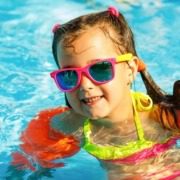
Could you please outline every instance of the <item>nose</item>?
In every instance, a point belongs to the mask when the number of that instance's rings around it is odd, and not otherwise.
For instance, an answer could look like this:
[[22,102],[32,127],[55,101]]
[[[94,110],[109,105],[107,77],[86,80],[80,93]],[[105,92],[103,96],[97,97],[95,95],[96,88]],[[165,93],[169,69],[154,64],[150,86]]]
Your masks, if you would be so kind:
[[95,85],[91,80],[92,79],[88,79],[90,78],[88,77],[84,74],[82,74],[81,79],[81,80],[79,88],[81,91],[87,91],[93,89],[94,89]]

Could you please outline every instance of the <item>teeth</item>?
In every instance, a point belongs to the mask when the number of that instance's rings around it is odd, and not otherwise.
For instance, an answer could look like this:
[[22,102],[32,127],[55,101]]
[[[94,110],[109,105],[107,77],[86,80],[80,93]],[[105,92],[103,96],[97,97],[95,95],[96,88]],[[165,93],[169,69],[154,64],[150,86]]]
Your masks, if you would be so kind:
[[84,99],[84,102],[87,103],[92,103],[97,101],[102,97],[98,96],[95,96],[97,97],[93,97]]

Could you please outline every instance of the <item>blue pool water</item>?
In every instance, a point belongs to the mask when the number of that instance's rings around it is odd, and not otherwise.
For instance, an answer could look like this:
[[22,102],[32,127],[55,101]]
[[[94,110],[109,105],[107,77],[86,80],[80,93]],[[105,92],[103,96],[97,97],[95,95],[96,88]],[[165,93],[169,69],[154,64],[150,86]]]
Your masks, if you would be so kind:
[[[68,164],[63,168],[48,170],[42,170],[38,172],[22,171],[18,171],[10,166],[11,152],[18,149],[20,134],[32,117],[39,111],[46,108],[55,107],[65,103],[63,94],[59,92],[50,78],[49,72],[57,68],[53,59],[51,52],[51,46],[52,36],[51,29],[54,24],[58,22],[62,23],[74,17],[82,14],[106,9],[110,5],[114,5],[124,14],[134,31],[138,54],[146,63],[150,72],[158,84],[166,91],[171,93],[174,80],[180,79],[180,48],[179,46],[180,38],[179,34],[180,24],[179,18],[180,14],[180,1],[176,0],[145,0],[118,0],[109,0],[105,1],[101,0],[68,0],[70,1],[62,0],[57,1],[45,0],[28,0],[24,1],[18,0],[1,0],[0,3],[0,96],[0,179],[48,179],[79,180],[83,179],[90,180],[106,180],[106,174],[95,159],[82,150],[75,156],[64,161]],[[136,82],[136,89],[141,90],[145,90],[139,77]]]

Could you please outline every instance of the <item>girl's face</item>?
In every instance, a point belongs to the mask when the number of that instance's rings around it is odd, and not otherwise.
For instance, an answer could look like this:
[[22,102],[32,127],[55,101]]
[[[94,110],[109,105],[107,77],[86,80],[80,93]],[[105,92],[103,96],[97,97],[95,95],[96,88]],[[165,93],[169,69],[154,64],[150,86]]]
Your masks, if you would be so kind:
[[[99,85],[94,84],[85,74],[82,74],[82,77],[80,85],[76,90],[67,94],[67,98],[74,111],[84,116],[88,117],[92,119],[105,118],[112,118],[117,112],[119,116],[124,111],[127,106],[129,102],[130,97],[129,80],[129,76],[132,72],[127,63],[120,63],[115,65],[115,75],[114,79],[109,82],[105,84]],[[63,45],[60,41],[57,48],[58,56],[58,60],[61,68],[74,67],[83,67],[93,62],[92,60],[103,58],[115,57],[119,55],[118,50],[107,35],[104,34],[100,29],[96,28],[90,29],[79,37],[73,42],[71,47],[63,47]]]

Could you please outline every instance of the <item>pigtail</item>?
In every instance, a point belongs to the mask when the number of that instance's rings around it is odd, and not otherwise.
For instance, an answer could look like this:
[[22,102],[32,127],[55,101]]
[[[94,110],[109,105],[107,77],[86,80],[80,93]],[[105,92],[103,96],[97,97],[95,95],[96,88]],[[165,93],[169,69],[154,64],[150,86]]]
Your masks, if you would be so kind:
[[172,95],[168,94],[161,89],[155,82],[147,70],[146,69],[142,71],[140,71],[140,74],[145,85],[147,92],[147,93],[152,99],[154,104],[156,104],[156,106],[154,106],[154,110],[155,114],[158,114],[158,118],[164,128],[171,129],[176,129],[180,128],[180,116],[179,118],[180,112],[180,80],[177,80],[174,84],[173,90],[173,94]]
[[158,103],[162,104],[167,107],[172,107],[176,109],[180,109],[180,80],[175,81],[173,88],[173,93],[172,95],[168,94],[157,85],[148,71],[146,69],[142,71],[140,71],[140,73],[141,77],[145,85],[147,92],[147,93],[152,99],[155,104],[159,104]]
[[141,70],[140,74],[143,81],[145,85],[147,92],[147,93],[152,99],[155,104],[159,103],[164,100],[167,94],[156,84],[149,72],[146,69],[142,71]]

